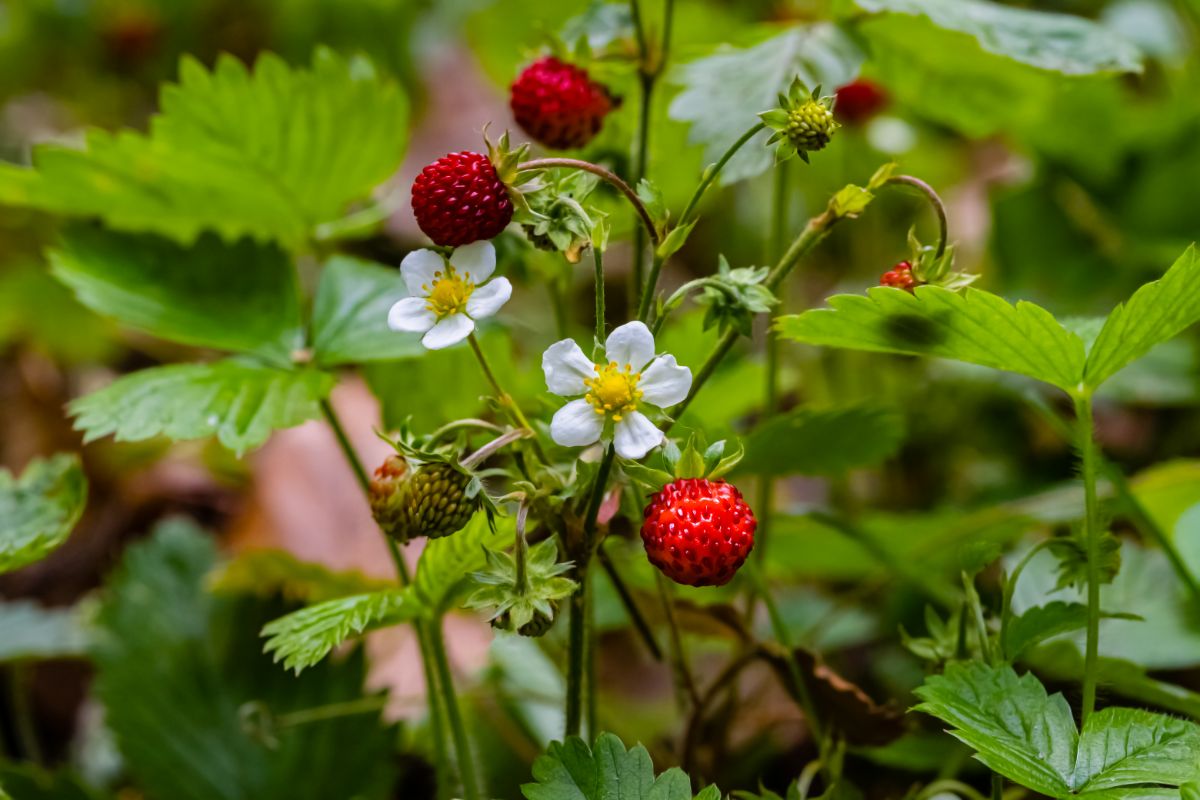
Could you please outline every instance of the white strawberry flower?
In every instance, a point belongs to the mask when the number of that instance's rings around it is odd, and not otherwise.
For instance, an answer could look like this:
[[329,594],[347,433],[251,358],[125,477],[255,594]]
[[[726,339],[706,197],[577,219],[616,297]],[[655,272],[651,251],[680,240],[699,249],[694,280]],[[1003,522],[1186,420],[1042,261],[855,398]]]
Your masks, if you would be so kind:
[[445,348],[466,339],[473,331],[477,320],[494,315],[511,296],[512,286],[507,278],[501,277],[488,281],[495,269],[496,259],[494,246],[488,241],[479,241],[456,249],[448,260],[435,250],[421,249],[410,253],[402,260],[400,270],[410,296],[395,303],[388,313],[388,326],[395,331],[423,333],[422,344],[432,350]]
[[682,401],[690,390],[692,379],[690,368],[679,366],[672,355],[655,356],[655,345],[652,333],[643,322],[629,322],[613,330],[605,344],[605,364],[594,364],[572,339],[564,339],[550,346],[544,353],[542,362],[548,390],[563,397],[584,396],[569,402],[555,413],[551,423],[550,435],[557,444],[570,447],[590,445],[611,434],[617,454],[626,459],[639,459],[663,441],[664,435],[640,409],[646,406],[664,408]]

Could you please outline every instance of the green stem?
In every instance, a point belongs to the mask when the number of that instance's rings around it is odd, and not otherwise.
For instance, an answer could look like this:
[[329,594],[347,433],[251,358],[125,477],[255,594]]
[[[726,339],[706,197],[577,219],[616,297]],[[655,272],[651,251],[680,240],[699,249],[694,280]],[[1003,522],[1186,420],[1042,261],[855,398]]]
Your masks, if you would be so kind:
[[906,185],[917,189],[926,197],[936,214],[939,226],[939,239],[935,257],[939,258],[944,254],[947,244],[948,235],[947,214],[944,203],[936,191],[926,182],[913,176],[905,175],[897,175],[888,179],[885,183],[893,185]]
[[677,693],[682,708],[689,703],[693,708],[700,704],[701,700],[695,681],[690,669],[669,586],[665,577],[660,572],[655,571],[656,584],[668,626],[670,638]]
[[491,368],[474,332],[468,335],[468,341],[486,379],[492,388],[500,402],[505,408],[514,424],[530,432],[532,445],[536,454],[543,463],[550,463],[544,451],[534,429],[520,408],[511,396],[505,391]]
[[620,575],[607,552],[603,546],[597,546],[596,556],[623,604],[635,628],[638,632],[654,660],[661,662],[663,658],[662,652],[649,624],[624,580]]
[[[427,705],[434,741],[435,766],[440,796],[448,789],[449,762],[441,707],[438,700],[438,684],[433,663],[433,650],[435,646],[424,623],[419,618],[413,622],[418,643],[426,685]],[[323,399],[320,404],[321,410],[357,480],[364,494],[370,496],[370,478],[361,460],[350,442],[343,425],[329,401]],[[400,586],[407,587],[411,582],[409,570],[396,541],[384,533],[384,537]]]
[[636,193],[627,183],[614,173],[602,166],[582,160],[569,158],[544,158],[526,161],[517,166],[517,171],[522,172],[553,168],[564,168],[581,170],[600,177],[619,191],[633,207],[650,239],[656,246],[659,242],[659,235],[649,212]]
[[338,703],[334,703],[279,715],[276,719],[276,724],[281,728],[291,727],[355,715],[377,712],[383,710],[387,703],[387,698],[382,696],[373,696]]
[[1098,459],[1098,452],[1094,436],[1094,424],[1090,392],[1084,391],[1075,395],[1074,400],[1077,423],[1077,446],[1080,452],[1085,495],[1084,532],[1087,556],[1087,636],[1084,667],[1082,719],[1084,723],[1095,709],[1098,659],[1101,578],[1099,552],[1102,536],[1100,528],[1096,486]]
[[[700,200],[728,162],[738,150],[765,126],[760,122],[748,130],[729,148],[715,164],[706,169],[701,181],[693,193],[679,220],[676,227],[687,225]],[[639,281],[641,292],[637,318],[649,323],[649,316],[658,282],[665,259],[656,251],[653,258],[650,272],[645,281],[644,287]],[[777,173],[782,172],[785,165],[781,165]]]
[[[825,238],[839,218],[830,212],[826,211],[808,221],[804,229],[769,273],[765,282],[766,286],[774,291],[790,273],[803,257]],[[669,418],[663,427],[665,433],[684,412],[737,340],[739,335],[736,329],[730,329],[720,338],[708,357],[697,372],[687,397],[670,411]]]
[[560,339],[569,337],[569,326],[567,309],[563,290],[556,279],[552,278],[546,281],[547,291],[550,299],[555,321],[557,335]]
[[29,665],[21,662],[15,662],[9,665],[9,685],[10,699],[18,743],[26,760],[40,765],[43,761],[43,754],[37,730],[34,712],[30,700]]
[[824,735],[809,686],[801,671],[794,655],[795,645],[770,591],[756,564],[748,564],[751,579],[755,585],[757,595],[762,599],[767,610],[773,632],[778,642],[786,651],[786,661],[789,673],[797,689],[797,695],[809,729],[817,745],[822,764],[828,765],[828,742]]
[[606,301],[605,295],[606,291],[606,283],[603,262],[603,251],[593,242],[595,311],[594,316],[594,337],[597,344],[603,343],[605,339]]
[[454,740],[458,766],[464,792],[464,800],[479,800],[480,794],[474,760],[454,685],[447,658],[441,619],[439,618],[429,627],[430,639],[434,646],[434,663],[452,736]]
[[610,444],[606,450],[596,475],[584,517],[582,545],[576,557],[576,565],[579,587],[571,599],[568,642],[568,667],[566,701],[566,736],[580,735],[584,705],[584,692],[594,692],[594,687],[586,685],[587,659],[592,657],[588,647],[591,637],[592,620],[589,611],[588,594],[591,590],[589,578],[590,561],[595,549],[595,538],[598,516],[615,456],[614,446]]
[[528,591],[527,566],[527,558],[528,544],[525,533],[526,523],[529,510],[528,506],[523,500],[518,509],[515,523],[514,546],[515,576],[515,593],[522,596]]

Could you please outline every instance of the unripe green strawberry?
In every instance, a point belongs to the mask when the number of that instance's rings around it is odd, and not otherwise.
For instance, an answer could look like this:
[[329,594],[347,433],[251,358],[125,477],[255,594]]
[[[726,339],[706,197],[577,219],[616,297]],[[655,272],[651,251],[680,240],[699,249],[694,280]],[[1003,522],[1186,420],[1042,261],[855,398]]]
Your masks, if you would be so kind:
[[787,124],[784,133],[798,151],[813,151],[823,149],[829,142],[836,125],[832,111],[820,101],[810,100],[789,111]]
[[450,535],[463,528],[479,507],[478,498],[467,498],[467,489],[471,479],[467,474],[446,463],[433,462],[420,465],[414,470],[405,492],[406,522],[409,527],[409,538],[423,535],[433,539]]
[[549,616],[547,616],[540,611],[536,611],[531,621],[521,626],[518,630],[518,634],[525,637],[534,638],[539,638],[545,635],[554,624],[557,611],[557,603],[553,603],[551,608],[555,613]]

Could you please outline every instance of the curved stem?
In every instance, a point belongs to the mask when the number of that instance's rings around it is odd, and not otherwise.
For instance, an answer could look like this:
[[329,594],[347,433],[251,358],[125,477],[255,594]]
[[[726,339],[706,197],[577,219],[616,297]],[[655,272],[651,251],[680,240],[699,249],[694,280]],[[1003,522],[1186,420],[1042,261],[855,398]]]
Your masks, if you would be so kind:
[[[716,163],[706,169],[701,181],[693,193],[679,218],[679,226],[687,223],[699,202],[731,158],[751,139],[766,127],[765,123],[759,122],[742,134],[725,152]],[[787,162],[778,166],[777,171],[782,171]]]
[[661,649],[646,618],[612,560],[603,546],[598,546],[596,550],[596,556],[618,595],[636,629],[654,660],[661,662],[663,658]]
[[660,240],[652,219],[648,211],[634,190],[623,180],[613,172],[602,166],[578,159],[564,158],[544,158],[523,162],[517,166],[517,172],[524,172],[552,168],[565,168],[586,171],[603,179],[619,191],[635,209],[652,242],[657,246]]
[[937,217],[939,226],[939,239],[935,257],[939,258],[944,254],[947,244],[948,233],[946,208],[938,193],[927,183],[920,179],[907,175],[897,175],[890,178],[886,181],[887,184],[904,185],[914,187],[924,194],[933,208]]
[[474,760],[448,662],[442,629],[442,620],[438,617],[429,628],[431,644],[433,642],[434,663],[452,736],[454,740],[458,766],[464,792],[464,800],[480,800],[480,792],[476,774]]
[[519,595],[524,595],[528,589],[527,568],[526,562],[528,546],[525,531],[529,508],[527,504],[523,499],[518,509],[515,522],[514,545],[515,577],[515,592]]
[[1095,707],[1097,676],[1100,611],[1100,592],[1101,580],[1099,554],[1102,537],[1099,522],[1099,513],[1096,486],[1098,468],[1098,453],[1094,435],[1094,428],[1091,394],[1085,392],[1076,395],[1074,401],[1077,420],[1077,446],[1081,455],[1081,462],[1085,494],[1085,525],[1084,530],[1087,558],[1087,636],[1084,669],[1082,719],[1085,723]]
[[1052,543],[1053,539],[1044,539],[1031,548],[1020,560],[1006,579],[1002,597],[1002,603],[999,641],[1005,660],[1011,662],[1013,656],[1008,650],[1007,633],[1012,621],[1012,601],[1018,581],[1022,573],[1032,558]]
[[550,463],[532,426],[520,408],[509,394],[504,390],[490,366],[474,332],[468,335],[468,341],[485,377],[502,404],[507,410],[515,425],[528,431],[531,439],[534,451],[543,463]]
[[939,794],[948,793],[958,794],[971,800],[987,800],[982,794],[972,787],[960,781],[949,779],[942,779],[933,782],[926,786],[917,797],[921,800],[932,797]]

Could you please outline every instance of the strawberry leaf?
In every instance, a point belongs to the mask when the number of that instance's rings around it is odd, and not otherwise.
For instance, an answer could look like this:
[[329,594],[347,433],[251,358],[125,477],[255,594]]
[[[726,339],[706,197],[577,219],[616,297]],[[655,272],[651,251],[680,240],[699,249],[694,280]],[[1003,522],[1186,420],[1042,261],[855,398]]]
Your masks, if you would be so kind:
[[325,367],[374,361],[386,361],[421,355],[425,352],[418,335],[399,333],[388,328],[386,318],[393,303],[409,295],[398,270],[344,256],[336,256],[325,265],[315,298],[312,325],[312,344],[315,363]]
[[[622,800],[692,800],[691,781],[679,768],[671,768],[656,777],[651,759],[645,748],[640,744],[628,750],[618,737],[610,733],[601,733],[591,749],[581,738],[572,737],[563,742],[552,742],[544,753],[533,763],[533,776],[536,783],[522,785],[522,792],[526,800],[607,800],[618,797]],[[720,797],[719,792],[710,786],[695,799],[707,800]]]
[[18,479],[0,468],[0,574],[17,569],[46,557],[66,540],[83,512],[87,497],[87,481],[76,455],[59,454],[49,459],[32,461]]

